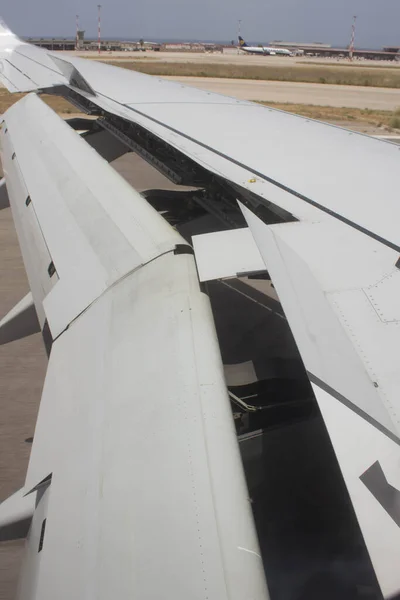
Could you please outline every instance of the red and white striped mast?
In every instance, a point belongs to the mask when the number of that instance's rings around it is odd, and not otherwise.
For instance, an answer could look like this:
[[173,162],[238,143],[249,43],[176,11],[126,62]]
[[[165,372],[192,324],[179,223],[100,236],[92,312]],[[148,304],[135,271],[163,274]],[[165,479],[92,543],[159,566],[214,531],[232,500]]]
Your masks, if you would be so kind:
[[352,32],[350,45],[349,48],[349,57],[351,61],[353,58],[354,51],[355,45],[355,40],[356,22],[357,16],[353,16]]
[[76,18],[76,50],[78,50],[79,44],[79,16],[77,13]]
[[100,55],[101,49],[101,9],[102,7],[99,3],[98,8],[98,52]]

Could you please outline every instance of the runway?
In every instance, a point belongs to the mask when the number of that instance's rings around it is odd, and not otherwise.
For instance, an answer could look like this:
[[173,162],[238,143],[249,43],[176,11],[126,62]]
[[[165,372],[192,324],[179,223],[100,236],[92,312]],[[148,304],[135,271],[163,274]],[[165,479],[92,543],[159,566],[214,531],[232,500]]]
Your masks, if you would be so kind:
[[72,52],[64,51],[57,52],[61,54],[104,60],[110,60],[120,62],[136,60],[176,63],[223,64],[229,65],[254,66],[289,66],[306,67],[310,65],[334,67],[351,65],[352,68],[364,68],[377,67],[381,69],[388,68],[400,68],[400,62],[394,61],[370,60],[354,60],[351,64],[348,58],[342,58],[295,56],[291,57],[285,56],[269,56],[246,54],[233,48],[224,53],[218,52],[157,51],[135,52],[114,51],[110,52],[104,51],[99,55],[97,51]]
[[279,102],[286,102],[296,104],[307,104],[324,106],[356,108],[393,111],[400,107],[400,89],[336,85],[267,81],[198,77],[163,77],[166,79],[212,92],[222,94],[244,100]]

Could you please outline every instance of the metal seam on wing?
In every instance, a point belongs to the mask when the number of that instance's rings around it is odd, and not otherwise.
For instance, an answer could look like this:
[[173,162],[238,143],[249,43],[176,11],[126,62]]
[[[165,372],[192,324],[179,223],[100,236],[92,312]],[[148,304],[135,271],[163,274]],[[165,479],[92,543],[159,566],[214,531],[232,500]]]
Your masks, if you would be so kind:
[[311,382],[327,393],[332,397],[351,410],[394,442],[400,446],[400,438],[391,432],[367,413],[358,407],[332,387],[309,371],[306,372]]

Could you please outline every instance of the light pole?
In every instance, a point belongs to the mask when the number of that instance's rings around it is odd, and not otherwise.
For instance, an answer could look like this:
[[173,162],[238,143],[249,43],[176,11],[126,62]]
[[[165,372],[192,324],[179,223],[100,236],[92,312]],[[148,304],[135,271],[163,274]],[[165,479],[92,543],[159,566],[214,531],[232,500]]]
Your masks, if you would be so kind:
[[240,51],[239,49],[240,45],[240,39],[239,39],[241,35],[241,19],[239,19],[238,22],[238,50],[237,52],[239,55]]

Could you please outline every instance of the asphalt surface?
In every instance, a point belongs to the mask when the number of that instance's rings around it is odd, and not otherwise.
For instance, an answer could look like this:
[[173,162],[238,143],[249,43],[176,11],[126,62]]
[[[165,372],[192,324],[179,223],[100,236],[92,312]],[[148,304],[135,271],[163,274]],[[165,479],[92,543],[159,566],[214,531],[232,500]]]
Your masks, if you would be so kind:
[[[240,99],[249,100],[319,105],[325,106],[383,110],[394,110],[400,107],[400,89],[304,83],[197,77],[165,77],[173,80],[209,91],[235,97]],[[400,69],[400,61],[368,61],[356,60],[350,63],[348,59],[332,59],[313,57],[295,57],[247,55],[233,50],[227,53],[158,52],[103,52],[100,56],[94,52],[75,53],[86,58],[91,58],[122,63],[129,61],[206,64],[218,64],[248,66],[293,66],[296,70],[312,65],[333,67],[343,65],[359,68]]]
[[[31,445],[25,440],[33,435],[47,361],[40,334],[0,347],[0,500],[4,499],[23,486]],[[0,313],[1,317],[9,311],[29,290],[11,215],[10,209],[0,210]],[[15,596],[17,579],[24,542],[20,541],[0,543],[0,600],[12,600]]]
[[387,88],[376,88],[368,87],[303,83],[267,81],[198,77],[164,77],[168,79],[208,91],[246,100],[268,101],[273,102],[316,105],[325,106],[383,110],[391,111],[400,107],[400,90]]

